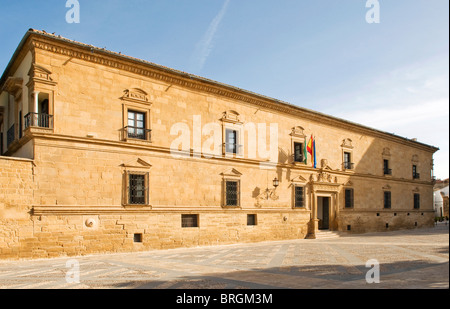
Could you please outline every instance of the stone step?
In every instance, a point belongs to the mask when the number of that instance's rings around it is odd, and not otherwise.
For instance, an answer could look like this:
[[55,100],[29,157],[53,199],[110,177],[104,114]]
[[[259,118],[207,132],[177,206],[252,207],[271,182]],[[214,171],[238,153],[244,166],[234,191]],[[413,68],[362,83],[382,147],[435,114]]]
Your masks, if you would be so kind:
[[338,238],[342,236],[344,234],[341,232],[325,230],[318,230],[315,235],[315,239],[329,239]]

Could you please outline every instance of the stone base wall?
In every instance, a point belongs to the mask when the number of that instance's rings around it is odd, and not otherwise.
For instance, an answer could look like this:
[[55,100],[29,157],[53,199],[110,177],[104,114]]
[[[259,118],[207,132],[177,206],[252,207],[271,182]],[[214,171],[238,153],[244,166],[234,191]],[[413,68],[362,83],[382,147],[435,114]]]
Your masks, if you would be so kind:
[[21,241],[33,228],[29,213],[31,210],[34,186],[33,181],[34,163],[30,160],[4,157],[0,157],[0,258],[6,258],[11,256],[18,257],[21,246]]
[[360,212],[342,211],[337,218],[339,229],[340,232],[361,233],[380,232],[397,230],[408,229],[433,227],[434,223],[434,213],[431,211],[416,210],[406,211],[403,210],[399,211],[394,210],[390,211],[382,210],[384,211],[366,211]]
[[[8,224],[9,229],[15,226],[15,231],[23,231],[16,237],[17,241],[7,246],[0,247],[1,258],[5,259],[28,258],[47,258],[65,256],[75,256],[100,253],[133,252],[151,250],[239,243],[291,239],[302,239],[306,237],[309,213],[303,212],[271,213],[257,213],[257,226],[247,226],[247,213],[230,213],[212,212],[199,214],[199,227],[189,228],[181,228],[181,213],[124,214],[80,215],[51,215],[31,216],[31,220],[18,222],[14,225]],[[141,242],[136,242],[134,234],[140,234]]]

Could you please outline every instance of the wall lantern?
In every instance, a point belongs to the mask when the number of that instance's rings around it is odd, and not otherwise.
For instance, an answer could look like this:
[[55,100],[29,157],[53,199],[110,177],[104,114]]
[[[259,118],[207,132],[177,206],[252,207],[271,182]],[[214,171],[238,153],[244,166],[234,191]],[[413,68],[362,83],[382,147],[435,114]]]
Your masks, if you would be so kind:
[[279,181],[276,177],[273,181],[273,185],[276,189],[279,185]]

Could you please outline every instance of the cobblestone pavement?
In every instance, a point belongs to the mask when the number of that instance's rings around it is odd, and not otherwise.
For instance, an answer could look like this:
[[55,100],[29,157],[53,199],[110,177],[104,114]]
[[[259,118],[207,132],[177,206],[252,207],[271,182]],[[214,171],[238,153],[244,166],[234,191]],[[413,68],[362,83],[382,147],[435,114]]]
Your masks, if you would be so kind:
[[[181,249],[120,254],[97,255],[71,258],[61,258],[42,260],[0,261],[0,288],[5,289],[161,289],[290,289],[405,288],[449,288],[449,226],[441,225],[434,228],[347,236],[331,239],[295,240]],[[365,263],[373,258],[379,262],[380,276],[380,283],[367,284],[365,275],[373,269]],[[79,264],[79,283],[68,283],[66,277],[70,279],[75,278],[76,265],[67,262],[75,259]]]

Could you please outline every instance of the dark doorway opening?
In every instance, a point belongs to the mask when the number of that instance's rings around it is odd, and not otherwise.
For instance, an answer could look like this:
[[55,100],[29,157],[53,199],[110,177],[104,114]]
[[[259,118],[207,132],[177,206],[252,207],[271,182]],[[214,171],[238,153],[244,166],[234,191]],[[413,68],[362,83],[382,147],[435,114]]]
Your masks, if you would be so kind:
[[317,206],[318,204],[317,211],[318,209],[319,228],[321,230],[328,230],[330,227],[330,197],[318,197]]

